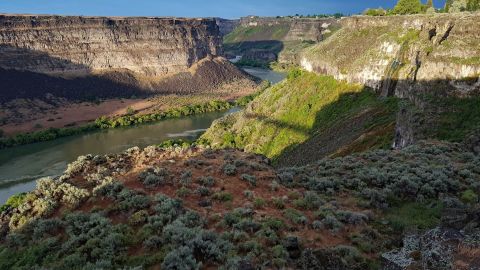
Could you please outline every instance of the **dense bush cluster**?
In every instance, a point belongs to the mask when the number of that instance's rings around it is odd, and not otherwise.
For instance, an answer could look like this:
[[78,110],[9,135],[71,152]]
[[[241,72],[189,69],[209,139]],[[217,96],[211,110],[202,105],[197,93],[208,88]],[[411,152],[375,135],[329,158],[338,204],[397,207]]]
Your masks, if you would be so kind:
[[[332,159],[325,159],[311,166],[287,168],[280,171],[278,175],[280,183],[288,187],[302,187],[309,190],[332,195],[346,190],[355,191],[357,195],[366,200],[370,206],[383,208],[388,207],[389,203],[400,200],[413,200],[422,201],[428,199],[436,199],[442,194],[457,194],[469,188],[476,193],[480,193],[480,184],[475,179],[480,179],[480,158],[472,153],[463,151],[458,144],[424,143],[419,145],[411,146],[402,151],[395,152],[379,150],[342,158]],[[297,204],[302,205],[301,200]]]
[[101,117],[96,120],[95,123],[97,127],[105,129],[108,128],[114,128],[122,126],[128,126],[146,123],[154,122],[166,119],[175,118],[196,114],[223,110],[227,110],[235,106],[237,104],[234,102],[222,101],[216,100],[218,101],[211,101],[207,103],[203,104],[192,105],[188,105],[177,108],[171,109],[163,112],[141,115],[127,115],[116,118]]

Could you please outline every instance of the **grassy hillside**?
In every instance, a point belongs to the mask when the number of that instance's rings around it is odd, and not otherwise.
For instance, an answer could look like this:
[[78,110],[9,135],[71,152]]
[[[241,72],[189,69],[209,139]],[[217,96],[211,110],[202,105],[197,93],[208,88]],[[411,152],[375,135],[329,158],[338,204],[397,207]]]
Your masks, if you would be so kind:
[[[228,116],[213,123],[212,127],[202,136],[202,140],[209,142],[213,147],[237,147],[253,152],[263,154],[271,158],[283,160],[289,155],[291,164],[298,164],[307,161],[298,156],[292,157],[291,151],[305,144],[315,144],[314,148],[307,147],[311,150],[320,150],[309,157],[302,156],[311,161],[337,152],[348,153],[365,150],[367,148],[377,148],[388,147],[393,139],[393,131],[395,119],[396,105],[395,99],[378,99],[375,93],[358,85],[337,81],[331,77],[318,75],[300,70],[292,70],[289,75],[287,80],[266,90],[249,105],[246,110],[233,115]],[[327,137],[332,135],[337,137],[332,140]]]

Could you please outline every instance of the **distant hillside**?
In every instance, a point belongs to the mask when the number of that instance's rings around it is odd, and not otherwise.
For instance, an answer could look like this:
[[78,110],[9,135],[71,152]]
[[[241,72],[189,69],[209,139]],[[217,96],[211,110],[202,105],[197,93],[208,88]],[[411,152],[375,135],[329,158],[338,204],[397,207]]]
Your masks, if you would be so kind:
[[244,17],[238,23],[235,29],[224,37],[224,46],[225,54],[230,57],[239,56],[243,57],[240,64],[266,66],[271,63],[276,62],[283,64],[290,64],[298,62],[297,56],[300,51],[322,40],[338,27],[337,20],[333,18],[279,18],[257,17]]

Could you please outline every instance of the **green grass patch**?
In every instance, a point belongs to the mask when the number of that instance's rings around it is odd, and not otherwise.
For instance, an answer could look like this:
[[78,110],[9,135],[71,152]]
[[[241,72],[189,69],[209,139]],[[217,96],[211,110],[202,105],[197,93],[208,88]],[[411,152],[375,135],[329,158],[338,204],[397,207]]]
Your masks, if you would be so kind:
[[434,127],[427,132],[429,137],[455,142],[463,141],[465,137],[475,130],[480,128],[480,103],[480,97],[474,96],[476,97],[460,98],[455,97],[443,98],[432,98],[433,106],[439,108],[443,108],[443,112],[437,115]]
[[419,203],[415,202],[411,203],[406,203],[400,206],[390,209],[386,215],[386,219],[394,230],[400,232],[411,229],[418,229],[423,230],[435,227],[440,223],[441,214],[443,207],[441,203],[434,201],[436,202],[424,203]]

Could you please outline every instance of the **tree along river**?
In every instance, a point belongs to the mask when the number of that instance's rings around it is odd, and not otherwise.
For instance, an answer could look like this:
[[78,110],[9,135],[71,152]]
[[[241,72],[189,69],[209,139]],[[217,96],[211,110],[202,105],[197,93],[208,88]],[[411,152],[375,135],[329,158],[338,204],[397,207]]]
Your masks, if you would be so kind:
[[[238,107],[226,112],[215,112],[175,119],[164,120],[153,124],[122,128],[105,130],[57,139],[52,141],[31,144],[0,150],[0,206],[12,195],[33,190],[37,179],[47,176],[57,176],[63,173],[68,163],[76,160],[78,156],[89,154],[96,154],[119,153],[134,146],[144,147],[160,143],[166,140],[179,138],[190,139],[195,139],[209,127],[214,120],[238,110]],[[245,71],[262,79],[277,83],[286,77],[283,73],[257,68],[245,68]]]

